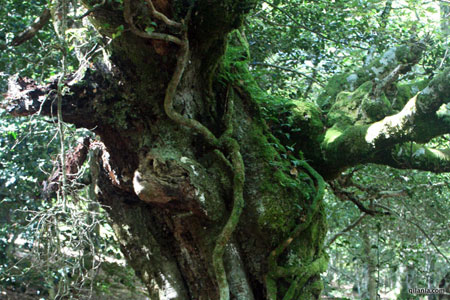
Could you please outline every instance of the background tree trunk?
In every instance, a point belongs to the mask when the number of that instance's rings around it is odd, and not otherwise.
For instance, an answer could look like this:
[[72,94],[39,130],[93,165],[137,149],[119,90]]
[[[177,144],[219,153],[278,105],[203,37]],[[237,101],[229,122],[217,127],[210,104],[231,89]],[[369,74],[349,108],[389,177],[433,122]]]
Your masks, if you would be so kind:
[[366,226],[362,228],[362,234],[364,254],[363,256],[367,269],[367,288],[368,298],[371,300],[377,300],[377,289],[376,274],[377,268],[376,257],[374,252],[372,248],[372,243],[368,233],[369,228]]

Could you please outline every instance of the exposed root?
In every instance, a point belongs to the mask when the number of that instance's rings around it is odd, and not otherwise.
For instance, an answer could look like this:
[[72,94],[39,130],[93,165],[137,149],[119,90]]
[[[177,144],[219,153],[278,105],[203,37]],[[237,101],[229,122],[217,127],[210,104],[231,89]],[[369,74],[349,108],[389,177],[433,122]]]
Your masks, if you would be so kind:
[[233,173],[233,207],[230,216],[217,239],[213,253],[213,265],[216,277],[218,281],[221,300],[229,300],[229,289],[223,262],[223,256],[226,245],[230,239],[238,223],[243,210],[244,205],[243,190],[245,178],[245,166],[240,151],[240,147],[237,141],[231,137],[233,130],[231,119],[233,112],[233,102],[231,98],[229,101],[229,106],[225,120],[227,127],[220,139],[220,144],[230,154]]

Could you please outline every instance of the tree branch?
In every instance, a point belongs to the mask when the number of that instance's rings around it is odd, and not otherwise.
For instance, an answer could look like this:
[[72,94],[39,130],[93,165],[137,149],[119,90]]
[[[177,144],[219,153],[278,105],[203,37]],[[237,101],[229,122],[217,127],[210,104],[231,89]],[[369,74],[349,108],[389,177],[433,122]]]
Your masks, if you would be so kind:
[[333,191],[336,196],[342,200],[346,200],[350,201],[355,204],[360,211],[366,214],[374,216],[375,215],[384,215],[389,214],[382,211],[373,210],[365,207],[356,197],[354,194],[338,187],[334,184],[331,181],[329,184]]
[[380,152],[372,162],[379,164],[387,165],[399,169],[413,169],[425,171],[430,171],[435,173],[450,172],[450,149],[435,149],[416,143],[405,143],[390,150]]
[[[353,72],[335,75],[329,80],[324,92],[319,96],[318,101],[322,108],[329,109],[336,101],[336,96],[342,91],[347,91],[351,92],[355,90],[367,81],[371,81],[377,86],[384,87],[400,74],[404,74],[410,71],[411,67],[419,61],[426,46],[427,39],[390,48],[377,59],[372,60],[370,64]],[[383,79],[386,84],[380,83]]]
[[83,14],[75,18],[76,19],[80,20],[102,8],[102,6],[104,6],[106,2],[106,0],[102,0],[102,2],[94,5],[94,6],[89,9]]
[[[63,121],[74,124],[78,127],[82,127],[90,129],[95,127],[102,122],[98,119],[100,114],[95,113],[94,104],[105,100],[105,95],[111,95],[116,88],[115,84],[98,70],[87,70],[82,79],[75,82],[72,75],[64,82],[65,90],[62,100],[62,113]],[[58,79],[56,78],[50,83],[43,85],[38,85],[32,79],[17,77],[10,78],[8,90],[4,103],[1,104],[1,108],[5,109],[8,113],[14,116],[30,116],[35,114],[39,114],[55,118],[57,111],[57,89]]]
[[35,20],[35,22],[24,31],[17,36],[11,41],[11,45],[14,46],[18,46],[34,37],[40,29],[42,29],[48,22],[50,20],[51,14],[49,9],[45,8],[39,18]]
[[[425,89],[410,100],[399,113],[386,117],[380,121],[365,125],[346,125],[338,124],[327,130],[321,146],[327,161],[336,171],[362,163],[372,162],[383,163],[386,151],[392,151],[395,146],[408,142],[424,143],[435,137],[450,132],[450,120],[448,112],[440,106],[450,102],[450,68],[447,68],[433,79]],[[416,165],[421,165],[425,168],[429,168],[430,164],[434,166],[431,170],[436,170],[436,164],[449,165],[448,150],[433,150],[424,148],[426,156],[412,156],[416,161]],[[391,159],[385,162],[395,165],[395,160]],[[426,158],[431,160],[419,163],[419,159]]]
[[[419,229],[419,230],[430,243],[435,249],[444,259],[448,264],[450,264],[450,260],[449,259],[439,248],[434,242],[426,231],[417,223],[410,220],[396,211],[386,206],[379,204],[375,204],[375,206],[377,206],[391,212],[399,217],[403,220],[410,224],[414,225],[415,227]],[[408,205],[405,205],[406,208],[408,208]]]

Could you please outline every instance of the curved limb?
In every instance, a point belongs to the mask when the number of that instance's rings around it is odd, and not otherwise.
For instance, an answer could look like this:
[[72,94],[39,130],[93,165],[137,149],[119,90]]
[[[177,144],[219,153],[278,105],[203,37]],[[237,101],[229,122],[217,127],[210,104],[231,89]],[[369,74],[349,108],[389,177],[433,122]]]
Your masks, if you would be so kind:
[[156,18],[162,21],[169,26],[175,27],[176,28],[180,28],[182,27],[182,23],[177,22],[170,19],[162,13],[161,13],[158,11],[156,9],[151,0],[146,0],[148,6],[152,15]]

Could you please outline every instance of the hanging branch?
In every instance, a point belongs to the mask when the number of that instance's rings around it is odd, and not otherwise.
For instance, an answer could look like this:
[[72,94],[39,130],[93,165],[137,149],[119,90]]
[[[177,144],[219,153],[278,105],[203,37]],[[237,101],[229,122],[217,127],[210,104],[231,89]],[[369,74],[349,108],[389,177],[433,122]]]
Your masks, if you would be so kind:
[[358,209],[362,212],[373,216],[374,215],[387,215],[391,214],[389,212],[373,210],[366,207],[359,201],[353,193],[344,190],[336,186],[336,184],[330,183],[330,186],[336,196],[342,200],[346,200],[350,201],[356,205]]
[[24,31],[17,36],[11,41],[10,45],[16,47],[14,46],[18,46],[34,37],[37,33],[40,30],[47,24],[50,19],[51,15],[49,8],[45,8],[39,18],[35,20],[35,22]]

